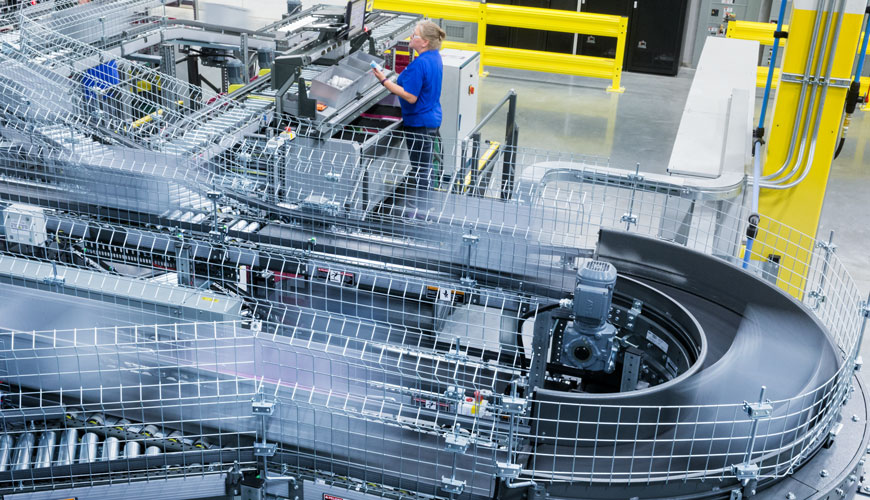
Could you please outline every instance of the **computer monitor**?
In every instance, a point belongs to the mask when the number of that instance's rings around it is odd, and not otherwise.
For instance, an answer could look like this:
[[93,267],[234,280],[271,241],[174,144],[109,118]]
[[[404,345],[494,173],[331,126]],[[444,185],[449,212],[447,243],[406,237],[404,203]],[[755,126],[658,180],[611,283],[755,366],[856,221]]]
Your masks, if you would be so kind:
[[349,0],[347,6],[345,21],[348,27],[347,32],[347,37],[350,38],[355,36],[363,32],[366,12],[366,0]]

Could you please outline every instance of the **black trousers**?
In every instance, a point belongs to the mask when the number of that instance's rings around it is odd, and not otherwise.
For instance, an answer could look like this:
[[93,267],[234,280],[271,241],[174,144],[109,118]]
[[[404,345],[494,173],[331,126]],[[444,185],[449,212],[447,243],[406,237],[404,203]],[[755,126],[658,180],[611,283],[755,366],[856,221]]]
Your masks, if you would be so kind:
[[436,138],[439,134],[439,128],[415,127],[404,126],[403,129],[405,141],[408,148],[412,168],[408,175],[407,184],[409,188],[413,188],[428,189],[432,181],[433,146]]

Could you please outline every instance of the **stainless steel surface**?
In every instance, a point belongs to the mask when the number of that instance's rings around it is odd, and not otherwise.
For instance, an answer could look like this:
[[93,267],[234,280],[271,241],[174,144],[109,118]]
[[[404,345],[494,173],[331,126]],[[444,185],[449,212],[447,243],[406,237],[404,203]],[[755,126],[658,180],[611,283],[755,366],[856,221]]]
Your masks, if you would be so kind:
[[85,432],[82,437],[79,446],[78,463],[88,463],[96,461],[98,458],[98,444],[99,438],[97,434],[92,432]]
[[13,464],[12,460],[13,458],[14,444],[13,437],[8,434],[0,435],[0,472],[5,471]]
[[102,449],[101,458],[104,461],[114,460],[118,458],[120,442],[117,437],[112,436],[108,436],[104,441],[102,445]]
[[51,467],[57,442],[57,433],[53,431],[45,431],[40,436],[38,445],[36,458],[34,462],[34,467],[38,468]]
[[124,458],[135,458],[141,455],[141,446],[139,442],[133,441],[127,441],[124,446]]
[[67,466],[75,463],[77,457],[78,439],[78,429],[72,428],[62,430],[58,448],[57,457],[54,463],[57,466]]
[[13,470],[25,470],[29,468],[31,464],[32,456],[35,443],[35,434],[31,431],[26,431],[20,434],[15,444],[15,452],[13,461],[14,465]]

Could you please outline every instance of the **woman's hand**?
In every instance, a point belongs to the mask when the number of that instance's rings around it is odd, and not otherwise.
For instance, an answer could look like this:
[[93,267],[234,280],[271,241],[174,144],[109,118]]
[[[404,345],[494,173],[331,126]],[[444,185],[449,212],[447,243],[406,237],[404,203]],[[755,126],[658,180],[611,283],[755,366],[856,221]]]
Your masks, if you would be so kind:
[[385,78],[384,74],[376,68],[372,68],[373,73],[376,77],[379,82],[382,82]]

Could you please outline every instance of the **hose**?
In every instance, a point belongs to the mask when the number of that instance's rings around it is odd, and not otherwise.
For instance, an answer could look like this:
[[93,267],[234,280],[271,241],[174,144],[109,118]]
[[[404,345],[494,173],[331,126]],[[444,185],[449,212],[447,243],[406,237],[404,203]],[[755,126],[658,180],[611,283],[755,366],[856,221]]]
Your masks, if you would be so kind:
[[742,268],[747,270],[749,263],[752,249],[755,238],[756,240],[758,225],[760,218],[758,214],[753,213],[749,218],[746,234],[747,236],[747,241],[743,259]]
[[[868,45],[868,38],[870,38],[870,33],[867,31],[870,30],[870,24],[865,24],[864,36],[861,48],[859,52],[859,57],[856,70],[855,77],[855,81],[860,81],[861,76],[866,56]],[[870,6],[868,6],[865,12],[865,20],[870,13]]]
[[844,145],[845,141],[845,137],[841,137],[840,139],[834,155],[834,159],[838,158]]
[[846,135],[850,125],[851,117],[857,107],[858,102],[860,99],[860,82],[857,77],[856,80],[852,82],[846,96],[845,107],[845,113],[842,121],[839,141],[834,155],[834,159],[838,158],[845,143]]
[[784,37],[782,30],[787,1],[781,1],[776,30],[774,34],[774,44],[772,50],[770,63],[764,93],[758,126],[762,135],[771,87],[779,46],[779,42],[780,38]]

